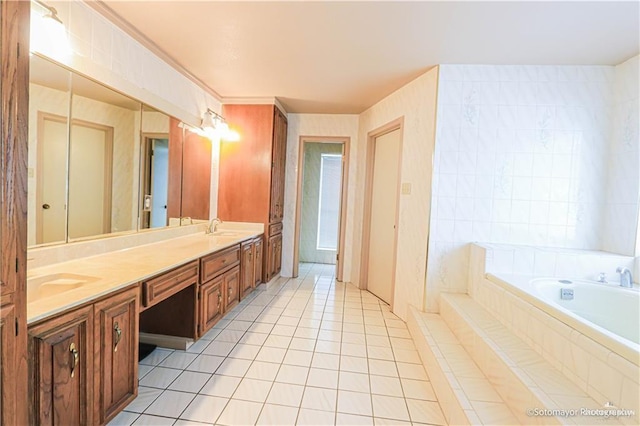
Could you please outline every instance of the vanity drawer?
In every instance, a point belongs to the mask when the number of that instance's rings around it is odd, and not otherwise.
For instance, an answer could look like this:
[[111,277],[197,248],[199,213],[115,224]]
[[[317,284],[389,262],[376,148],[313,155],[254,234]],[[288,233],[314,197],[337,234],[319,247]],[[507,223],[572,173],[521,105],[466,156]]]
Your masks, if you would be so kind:
[[201,258],[201,283],[204,283],[212,279],[219,274],[231,268],[240,262],[240,246],[236,245],[219,252]]
[[281,233],[283,228],[283,223],[281,222],[277,222],[279,223],[274,223],[269,225],[269,236],[272,236]]
[[196,260],[143,282],[142,287],[143,292],[142,301],[144,307],[150,307],[175,294],[187,287],[197,283],[198,277],[198,261]]

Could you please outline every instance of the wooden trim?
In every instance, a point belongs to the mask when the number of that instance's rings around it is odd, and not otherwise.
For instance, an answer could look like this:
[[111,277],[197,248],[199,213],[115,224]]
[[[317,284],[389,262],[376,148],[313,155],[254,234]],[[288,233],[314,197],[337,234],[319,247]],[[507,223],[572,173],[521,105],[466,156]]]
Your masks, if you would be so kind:
[[393,312],[394,295],[395,291],[395,276],[397,265],[397,244],[399,228],[399,214],[402,162],[402,154],[404,127],[404,116],[390,122],[367,133],[365,176],[363,223],[360,269],[360,289],[367,290],[368,274],[369,253],[372,193],[374,160],[375,139],[396,130],[400,130],[400,152],[398,168],[398,197],[396,203],[396,213],[395,217],[396,229],[393,246],[393,256],[392,263],[393,267],[391,300],[390,301],[390,307]]
[[9,299],[8,294],[12,294],[15,316],[15,329],[13,351],[2,349],[1,357],[9,357],[8,361],[12,367],[13,380],[4,383],[0,400],[0,424],[28,424],[28,373],[26,307],[26,270],[27,222],[28,152],[29,46],[30,2],[0,0],[0,204],[0,304]]
[[185,68],[170,55],[145,35],[115,12],[106,4],[102,0],[90,1],[84,2],[101,15],[108,19],[110,22],[122,30],[143,46],[180,73],[185,77],[194,83],[217,100],[222,102],[222,97],[212,88]]
[[348,190],[349,155],[350,151],[350,137],[344,137],[300,136],[299,140],[298,161],[298,171],[296,191],[296,202],[294,232],[293,263],[292,276],[297,278],[299,267],[299,244],[300,236],[301,214],[302,189],[304,170],[304,143],[331,143],[343,145],[342,162],[341,193],[341,198],[339,228],[338,258],[336,262],[336,277],[337,281],[343,281],[343,277],[345,254],[346,214],[347,210]]

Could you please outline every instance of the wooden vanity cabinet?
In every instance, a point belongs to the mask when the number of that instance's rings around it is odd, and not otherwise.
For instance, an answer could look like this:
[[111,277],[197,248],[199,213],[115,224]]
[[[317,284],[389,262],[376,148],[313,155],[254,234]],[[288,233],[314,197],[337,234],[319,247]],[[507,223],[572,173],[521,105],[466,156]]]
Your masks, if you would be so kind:
[[139,306],[139,288],[135,287],[99,302],[94,305],[94,350],[96,355],[94,373],[94,377],[97,382],[95,395],[96,423],[105,424],[111,419],[137,396],[138,390],[138,328]]
[[282,233],[270,236],[268,241],[267,248],[267,270],[266,274],[268,277],[272,277],[276,275],[280,272],[281,268],[282,246]]
[[254,275],[254,281],[253,285],[255,287],[262,283],[263,259],[263,252],[264,254],[263,245],[264,247],[262,235],[254,240]]
[[200,286],[198,298],[199,300],[199,338],[203,335],[215,325],[219,319],[221,319],[224,311],[223,300],[224,276],[220,276],[215,278],[207,283]]
[[87,425],[94,424],[93,392],[94,382],[94,348],[92,339],[94,323],[93,306],[87,306],[55,317],[30,328],[28,335],[29,357],[31,364],[29,390],[29,425]]
[[250,240],[241,244],[241,250],[240,293],[240,298],[242,299],[248,295],[252,291],[255,286],[254,276],[255,272],[254,264],[255,248],[254,241]]
[[[240,134],[241,142],[236,144],[228,143],[221,143],[218,200],[218,215],[222,220],[234,221],[264,223],[267,242],[273,236],[281,232],[284,208],[285,172],[286,157],[287,119],[276,105],[224,105],[223,112],[230,126]],[[261,267],[261,281],[267,282],[274,276],[273,271],[280,270],[280,265],[274,268],[268,266],[268,260],[281,259],[281,253],[269,253],[282,245],[272,247],[267,243]]]

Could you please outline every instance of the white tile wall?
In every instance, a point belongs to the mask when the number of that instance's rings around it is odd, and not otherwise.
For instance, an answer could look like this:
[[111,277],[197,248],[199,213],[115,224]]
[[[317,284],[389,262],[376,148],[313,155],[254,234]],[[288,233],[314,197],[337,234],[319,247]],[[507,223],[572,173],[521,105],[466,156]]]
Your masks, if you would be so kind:
[[[635,218],[624,216],[622,204],[608,208],[617,201],[608,199],[607,178],[611,167],[608,161],[613,120],[611,108],[617,77],[632,72],[608,66],[514,66],[442,65],[440,71],[433,204],[430,230],[426,307],[428,311],[437,311],[439,291],[465,292],[467,287],[468,242],[483,241],[599,250],[605,237],[603,223],[605,211],[612,210],[615,217],[611,222],[624,222],[625,229],[634,227],[637,221],[638,167],[625,166],[626,174],[614,182],[635,177],[635,183],[628,183],[622,194],[630,194],[635,204]],[[637,120],[636,116],[635,158],[637,164]]]
[[609,172],[606,195],[607,196],[604,220],[603,249],[608,251],[630,255],[640,254],[640,247],[636,247],[637,229],[639,212],[640,168],[639,117],[640,89],[639,68],[640,56],[636,56],[615,67],[615,85],[613,111],[613,122],[609,160]]
[[[204,90],[154,54],[111,22],[81,0],[72,1],[52,1],[47,4],[55,7],[68,32],[72,53],[68,55],[60,54],[47,45],[33,45],[32,49],[79,72],[157,108],[192,125],[199,125],[202,114],[208,107],[219,112],[221,108],[220,100]],[[39,24],[34,19],[34,25]]]

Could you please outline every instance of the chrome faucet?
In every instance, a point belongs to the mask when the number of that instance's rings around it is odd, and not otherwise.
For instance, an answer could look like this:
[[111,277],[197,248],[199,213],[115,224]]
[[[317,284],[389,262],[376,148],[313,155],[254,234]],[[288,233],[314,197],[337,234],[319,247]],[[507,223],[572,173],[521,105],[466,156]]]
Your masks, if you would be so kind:
[[205,232],[205,234],[211,234],[215,232],[216,232],[217,226],[223,222],[222,220],[218,218],[215,218],[211,220]]
[[616,270],[616,272],[620,274],[620,285],[621,287],[632,288],[633,286],[633,281],[631,272],[628,268],[619,266]]

